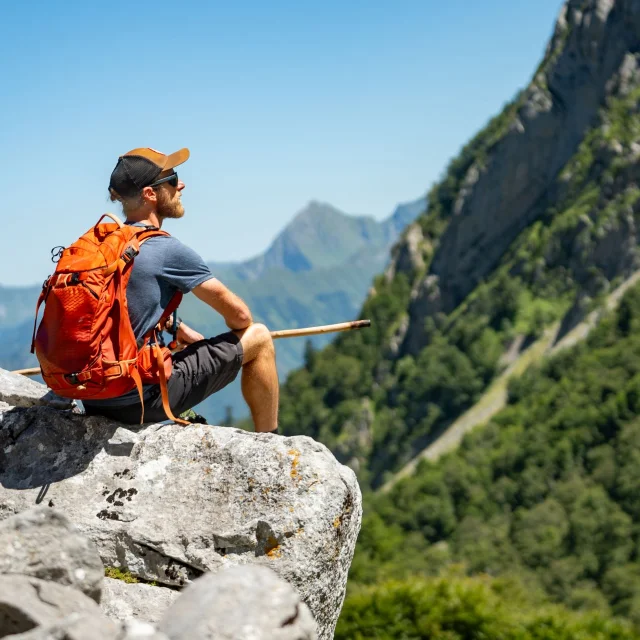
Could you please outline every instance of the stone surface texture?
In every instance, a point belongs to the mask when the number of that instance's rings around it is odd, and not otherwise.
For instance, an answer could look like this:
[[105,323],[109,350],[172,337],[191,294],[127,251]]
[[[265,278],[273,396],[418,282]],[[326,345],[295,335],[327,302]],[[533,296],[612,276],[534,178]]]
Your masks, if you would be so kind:
[[295,589],[312,612],[320,638],[331,638],[344,598],[347,576],[361,522],[361,494],[353,471],[339,464],[327,448],[307,437],[288,438],[205,425],[180,426],[173,424],[149,425],[133,430],[99,417],[86,417],[45,407],[5,408],[0,405],[0,521],[40,503],[61,511],[95,544],[104,565],[119,567],[147,581],[181,586],[207,572],[235,565],[252,564],[268,566]]
[[94,544],[78,532],[65,516],[59,512],[47,507],[38,507],[0,521],[0,574],[20,574],[53,581],[59,584],[75,587],[99,603],[104,572],[104,568]]
[[165,587],[148,585],[143,583],[126,583],[120,580],[105,578],[103,584],[100,605],[104,614],[111,619],[120,621],[135,620],[145,621],[149,623],[156,623],[170,606],[180,595],[180,591]]
[[52,406],[59,409],[71,409],[76,406],[75,401],[63,398],[55,394],[49,390],[43,385],[23,375],[14,374],[4,369],[0,369],[0,401],[16,407],[29,407],[37,405],[41,405]]
[[172,640],[190,639],[199,640],[313,640],[317,638],[313,617],[294,589],[268,568],[259,566],[230,567],[215,574],[205,575],[186,588],[183,594],[166,613],[157,627]]

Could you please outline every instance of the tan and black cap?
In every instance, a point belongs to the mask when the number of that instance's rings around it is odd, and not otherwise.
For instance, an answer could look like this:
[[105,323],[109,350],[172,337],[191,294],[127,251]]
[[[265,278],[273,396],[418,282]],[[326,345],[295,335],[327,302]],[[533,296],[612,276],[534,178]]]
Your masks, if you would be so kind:
[[118,161],[111,175],[109,188],[116,192],[119,196],[126,197],[134,196],[146,186],[151,185],[162,172],[175,167],[185,162],[190,156],[189,150],[184,148],[169,155],[164,154],[152,148],[136,148],[119,157]]

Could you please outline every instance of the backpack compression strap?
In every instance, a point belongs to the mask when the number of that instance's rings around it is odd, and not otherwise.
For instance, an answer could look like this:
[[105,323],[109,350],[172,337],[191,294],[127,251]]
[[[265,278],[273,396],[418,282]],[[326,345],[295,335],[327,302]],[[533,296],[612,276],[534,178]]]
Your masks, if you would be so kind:
[[164,369],[164,362],[161,348],[158,346],[157,341],[152,345],[152,349],[156,355],[158,369],[158,373],[160,378],[160,386],[163,408],[168,418],[179,424],[185,425],[189,425],[190,422],[175,417],[172,412],[169,401],[167,381]]
[[[158,344],[156,329],[156,325],[144,336],[143,348],[147,345],[151,337],[154,337],[154,342],[151,346],[152,353],[155,354],[160,382],[160,388],[163,406],[166,416],[171,420],[179,424],[187,425],[191,423],[174,416],[170,406],[168,392],[167,380],[164,368],[164,359],[162,354],[162,350]],[[172,298],[163,313],[159,322],[164,323],[172,313],[176,310],[180,303],[183,296],[182,292],[177,291]],[[144,405],[141,398],[142,410],[141,425],[144,414]]]
[[[154,337],[154,343],[151,348],[156,357],[160,382],[160,386],[163,408],[168,419],[183,425],[190,425],[188,421],[175,417],[170,407],[168,391],[167,380],[164,369],[164,361],[161,348],[158,345],[155,327],[145,335],[143,345],[146,345],[152,336]],[[177,291],[171,299],[164,311],[159,322],[164,323],[173,312],[178,308],[183,296],[182,292]],[[168,233],[159,229],[146,227],[138,234],[139,246],[152,237],[163,236],[168,236]],[[141,385],[139,391],[142,406],[141,425],[144,417],[144,405],[142,400]],[[136,376],[140,377],[136,370]]]

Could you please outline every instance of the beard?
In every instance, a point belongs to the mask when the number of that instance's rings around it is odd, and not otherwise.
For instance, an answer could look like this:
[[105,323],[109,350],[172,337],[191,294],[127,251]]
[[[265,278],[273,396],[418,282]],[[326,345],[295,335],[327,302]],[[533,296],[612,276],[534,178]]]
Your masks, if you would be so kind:
[[159,189],[157,193],[158,197],[157,209],[156,210],[158,216],[164,219],[177,219],[183,217],[185,211],[180,198],[179,192],[176,191],[173,198],[170,197],[166,189]]

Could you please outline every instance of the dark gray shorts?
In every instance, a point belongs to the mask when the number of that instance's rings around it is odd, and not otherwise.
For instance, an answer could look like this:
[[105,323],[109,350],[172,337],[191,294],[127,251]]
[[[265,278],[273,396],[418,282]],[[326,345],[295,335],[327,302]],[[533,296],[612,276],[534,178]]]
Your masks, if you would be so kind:
[[[243,347],[238,337],[232,331],[221,335],[194,343],[174,355],[172,374],[168,380],[168,391],[170,407],[175,416],[198,404],[233,381],[241,369],[243,357]],[[93,406],[84,403],[86,415],[101,415],[124,423],[133,424],[140,423],[142,405],[138,402],[121,406]],[[157,422],[169,419],[164,412],[159,384],[152,388],[151,396],[144,403],[144,422]]]

